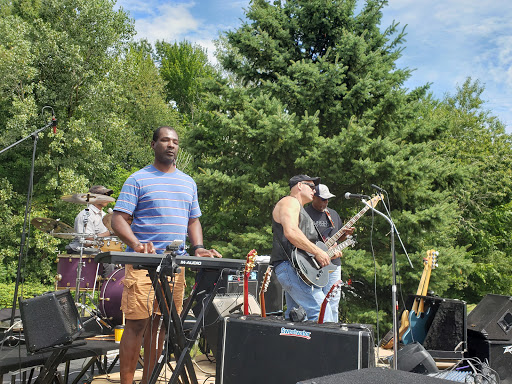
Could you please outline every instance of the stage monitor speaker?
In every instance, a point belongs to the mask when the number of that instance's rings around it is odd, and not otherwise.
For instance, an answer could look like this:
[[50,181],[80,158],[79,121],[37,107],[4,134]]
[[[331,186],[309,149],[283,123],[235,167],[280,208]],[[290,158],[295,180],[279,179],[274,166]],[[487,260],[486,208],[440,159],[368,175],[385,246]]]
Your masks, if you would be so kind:
[[[234,314],[243,314],[243,294],[237,293],[230,293],[223,295],[218,295],[214,298],[212,307],[211,307],[206,315],[203,329],[204,335],[210,349],[215,357],[217,356],[218,350],[219,327],[224,317],[233,315]],[[261,311],[256,299],[249,293],[249,313],[252,314],[260,315]]]
[[479,332],[487,339],[492,340],[512,340],[512,297],[508,296],[492,294],[487,294],[468,315],[468,330]]
[[274,317],[233,316],[224,318],[219,335],[219,350],[216,362],[216,384],[279,384],[294,383],[299,380],[324,375],[375,366],[373,331],[370,326],[354,324],[346,325],[330,323],[319,324],[312,322],[295,323]]
[[368,368],[366,369],[356,370],[327,376],[319,377],[307,380],[297,382],[297,384],[402,384],[406,383],[413,384],[444,384],[453,383],[453,381],[449,381],[444,379],[436,378],[425,375],[386,368]]
[[488,340],[482,337],[482,333],[478,332],[468,331],[468,350],[467,357],[476,358],[483,362],[487,361],[490,367],[498,373],[500,379],[499,384],[512,384],[512,341],[494,340]]
[[436,364],[432,357],[420,343],[414,343],[403,346],[397,353],[397,367],[399,370],[423,374],[439,372],[438,371]]
[[22,319],[27,351],[30,353],[34,353],[45,348],[70,343],[78,336],[82,329],[79,314],[69,290],[50,292],[27,300],[19,299],[21,317]]

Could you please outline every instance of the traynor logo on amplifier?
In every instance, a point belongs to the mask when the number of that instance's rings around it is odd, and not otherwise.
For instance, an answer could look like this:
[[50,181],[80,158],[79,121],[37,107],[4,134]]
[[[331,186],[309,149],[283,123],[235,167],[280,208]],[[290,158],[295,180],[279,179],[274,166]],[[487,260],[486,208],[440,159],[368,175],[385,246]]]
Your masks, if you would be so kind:
[[308,340],[311,339],[311,332],[309,332],[304,330],[290,329],[283,327],[281,327],[280,336],[290,336],[295,337],[304,338]]

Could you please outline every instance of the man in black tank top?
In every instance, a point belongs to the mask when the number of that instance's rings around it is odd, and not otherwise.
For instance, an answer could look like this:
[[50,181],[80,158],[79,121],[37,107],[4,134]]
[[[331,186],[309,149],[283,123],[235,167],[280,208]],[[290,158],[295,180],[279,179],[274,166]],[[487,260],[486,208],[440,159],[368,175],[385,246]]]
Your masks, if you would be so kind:
[[[342,220],[336,211],[328,207],[328,200],[336,196],[330,192],[328,187],[323,184],[318,184],[312,203],[304,209],[310,216],[314,222],[323,238],[324,242],[338,232],[343,226]],[[334,284],[341,279],[341,262],[339,258],[336,258],[331,261],[336,266],[336,270],[329,273],[329,280],[327,285],[323,287],[323,292],[327,295]],[[341,295],[339,290],[330,300],[328,305],[332,312],[333,322],[338,322],[339,318],[338,313],[339,303]],[[351,235],[354,231],[353,227],[345,231],[345,235]],[[344,241],[344,235],[340,240]]]
[[[290,194],[279,201],[274,208],[272,215],[273,241],[273,247],[271,257],[271,263],[274,267],[275,275],[285,291],[287,309],[284,317],[289,318],[289,311],[300,306],[305,310],[308,320],[318,320],[321,304],[326,296],[320,287],[310,286],[302,281],[290,260],[292,250],[296,247],[312,254],[321,268],[327,265],[332,261],[325,251],[316,246],[314,242],[321,240],[312,220],[303,208],[304,204],[311,202],[320,178],[303,175],[296,175],[289,180]],[[331,311],[326,311],[324,322],[333,321]]]

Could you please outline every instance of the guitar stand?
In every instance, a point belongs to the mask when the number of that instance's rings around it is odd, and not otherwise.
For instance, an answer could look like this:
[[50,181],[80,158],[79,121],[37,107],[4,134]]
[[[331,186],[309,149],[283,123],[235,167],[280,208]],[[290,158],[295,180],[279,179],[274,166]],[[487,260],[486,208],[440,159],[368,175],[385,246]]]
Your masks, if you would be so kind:
[[[182,325],[197,296],[197,288],[193,290],[189,300],[182,312],[181,318],[177,312],[173,300],[173,296],[166,276],[176,273],[178,269],[172,257],[167,257],[167,265],[163,265],[159,274],[155,268],[148,269],[149,275],[151,279],[157,300],[163,319],[165,326],[170,325],[167,331],[166,341],[161,355],[153,370],[148,384],[156,384],[161,371],[169,359],[171,353],[175,353],[176,365],[168,384],[173,384],[177,383],[181,375],[181,383],[187,384],[190,382],[194,384],[198,384],[194,368],[190,354],[191,349],[195,343],[203,323],[203,320],[211,306],[221,281],[223,273],[226,269],[213,270],[216,274],[216,283],[213,289],[206,297],[204,301],[204,305],[187,337],[185,337],[184,330]],[[206,274],[200,274],[196,287],[201,286],[201,281]]]
[[59,365],[63,362],[65,354],[67,353],[68,349],[73,347],[85,345],[86,343],[85,341],[82,341],[63,346],[53,347],[42,349],[36,353],[41,353],[45,352],[52,351],[52,353],[43,366],[40,373],[36,379],[34,384],[49,384],[53,382],[60,384],[65,384],[61,374],[57,370]]

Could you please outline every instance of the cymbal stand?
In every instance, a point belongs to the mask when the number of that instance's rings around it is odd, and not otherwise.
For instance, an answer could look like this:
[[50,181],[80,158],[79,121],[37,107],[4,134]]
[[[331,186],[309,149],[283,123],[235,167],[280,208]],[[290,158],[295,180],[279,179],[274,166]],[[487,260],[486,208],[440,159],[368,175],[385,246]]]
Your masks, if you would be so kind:
[[84,233],[79,236],[80,247],[78,248],[80,249],[79,258],[77,269],[76,281],[75,302],[78,303],[80,302],[80,286],[82,278],[81,277],[82,266],[83,254],[84,245],[86,240],[85,239],[86,234]]

